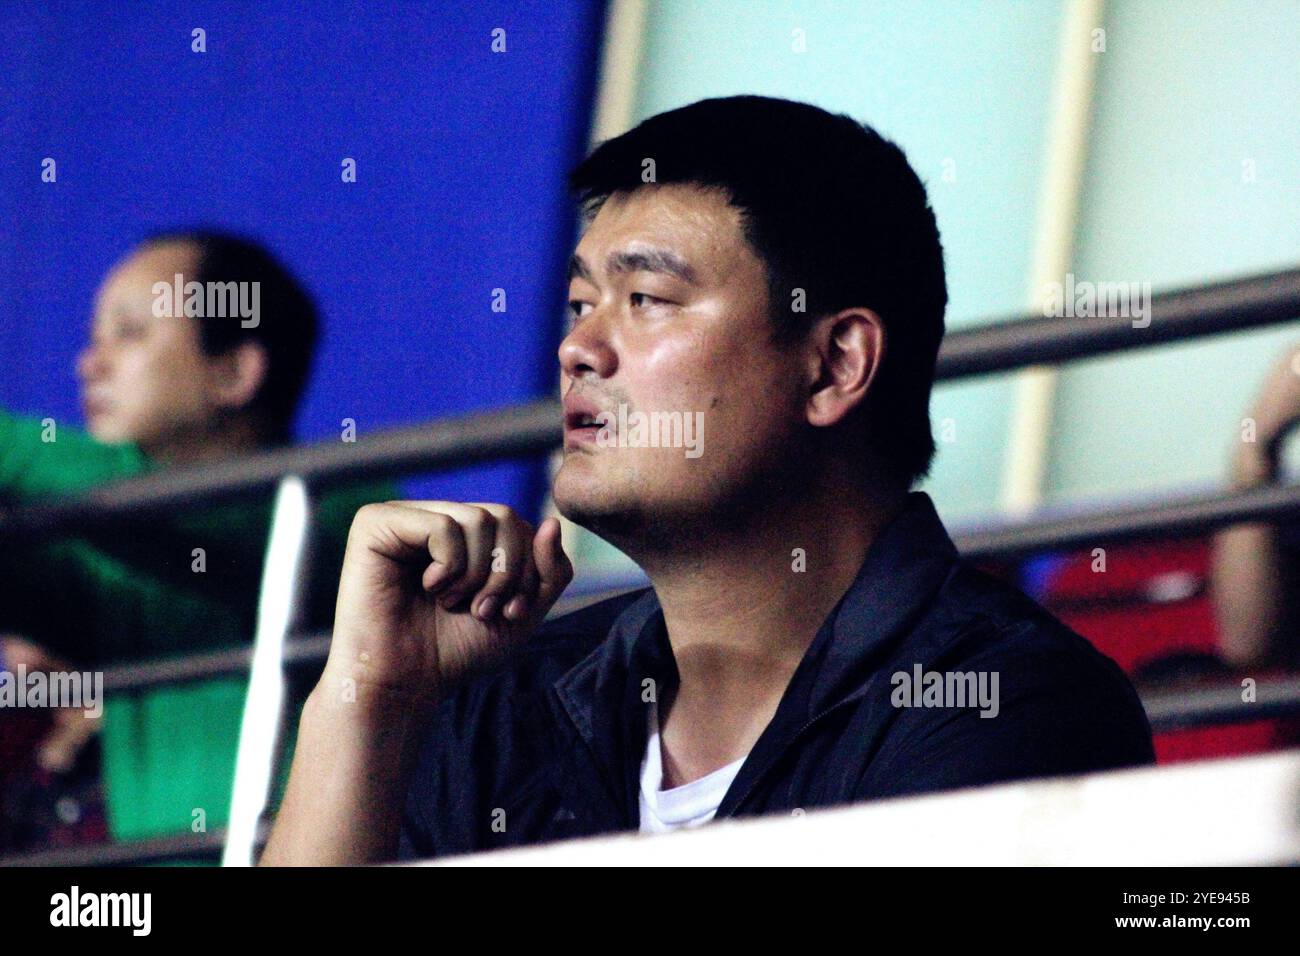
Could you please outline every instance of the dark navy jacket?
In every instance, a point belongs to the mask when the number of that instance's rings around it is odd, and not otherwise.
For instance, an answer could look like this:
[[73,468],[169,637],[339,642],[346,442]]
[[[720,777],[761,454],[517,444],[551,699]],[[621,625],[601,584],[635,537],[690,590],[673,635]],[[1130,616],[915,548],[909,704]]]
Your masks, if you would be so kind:
[[[973,568],[959,557],[927,494],[912,492],[904,509],[874,540],[855,582],[821,626],[770,721],[719,806],[717,818],[780,812],[1035,777],[1075,774],[1153,762],[1150,728],[1134,689],[1115,664],[1019,591]],[[660,698],[678,677],[656,595],[646,588],[550,621],[531,636],[524,652],[503,669],[474,679],[447,697],[430,724],[405,804],[400,857],[420,858],[638,828],[639,771],[648,735],[646,680],[652,680]],[[918,663],[924,672],[998,673],[998,715],[984,718],[976,701],[962,707],[896,706],[895,673],[914,674]]]

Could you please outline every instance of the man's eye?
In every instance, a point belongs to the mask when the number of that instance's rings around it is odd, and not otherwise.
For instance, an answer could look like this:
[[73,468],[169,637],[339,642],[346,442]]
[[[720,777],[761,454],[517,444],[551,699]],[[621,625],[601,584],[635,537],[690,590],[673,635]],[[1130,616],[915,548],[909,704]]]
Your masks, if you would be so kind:
[[583,308],[590,308],[590,303],[577,300],[570,300],[568,303],[569,310],[573,318],[581,318],[585,313]]
[[631,303],[634,308],[653,305],[668,304],[666,300],[657,297],[642,293],[632,293],[630,297]]
[[148,331],[145,323],[131,322],[129,323],[125,322],[117,325],[116,330],[116,337],[121,340],[137,340],[145,337]]

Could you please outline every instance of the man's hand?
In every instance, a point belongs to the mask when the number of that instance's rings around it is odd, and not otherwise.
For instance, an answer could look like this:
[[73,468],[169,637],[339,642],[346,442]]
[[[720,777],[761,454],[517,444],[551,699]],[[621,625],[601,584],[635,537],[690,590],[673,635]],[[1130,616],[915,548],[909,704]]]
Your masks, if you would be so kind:
[[548,518],[537,531],[502,505],[406,501],[368,505],[359,510],[351,528],[340,583],[333,640],[324,674],[304,706],[289,783],[262,861],[271,865],[304,864],[335,865],[391,860],[397,851],[402,806],[429,711],[455,681],[476,664],[508,650],[539,623],[572,578],[572,566],[561,548],[559,521]]
[[510,650],[538,624],[572,579],[572,566],[561,547],[559,520],[548,518],[537,531],[505,505],[433,501],[394,501],[360,508],[352,524],[341,577],[327,677],[351,678],[361,687],[408,697],[433,699],[474,666]]

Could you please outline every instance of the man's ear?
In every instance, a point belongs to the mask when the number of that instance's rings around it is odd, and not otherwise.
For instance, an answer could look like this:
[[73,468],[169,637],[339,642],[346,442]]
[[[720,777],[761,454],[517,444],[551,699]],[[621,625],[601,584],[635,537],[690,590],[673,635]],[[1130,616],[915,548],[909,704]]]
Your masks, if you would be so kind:
[[878,373],[885,354],[886,338],[883,321],[874,311],[864,308],[849,308],[824,317],[815,323],[808,340],[810,347],[808,358],[812,384],[807,403],[808,423],[821,427],[836,425],[864,403],[870,387]]
[[269,370],[269,362],[265,348],[258,343],[246,341],[211,360],[213,369],[212,386],[215,402],[218,406],[238,410],[249,406],[266,380]]

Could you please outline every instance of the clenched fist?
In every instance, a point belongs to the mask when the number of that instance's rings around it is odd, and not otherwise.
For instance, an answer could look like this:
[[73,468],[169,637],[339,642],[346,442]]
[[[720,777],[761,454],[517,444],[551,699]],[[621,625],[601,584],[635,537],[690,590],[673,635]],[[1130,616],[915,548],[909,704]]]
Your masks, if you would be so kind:
[[364,691],[433,701],[470,668],[502,653],[519,642],[538,624],[572,579],[572,566],[561,545],[559,520],[548,518],[536,530],[504,505],[436,501],[394,501],[361,507],[351,526],[339,588],[333,638],[325,677],[351,680]]

